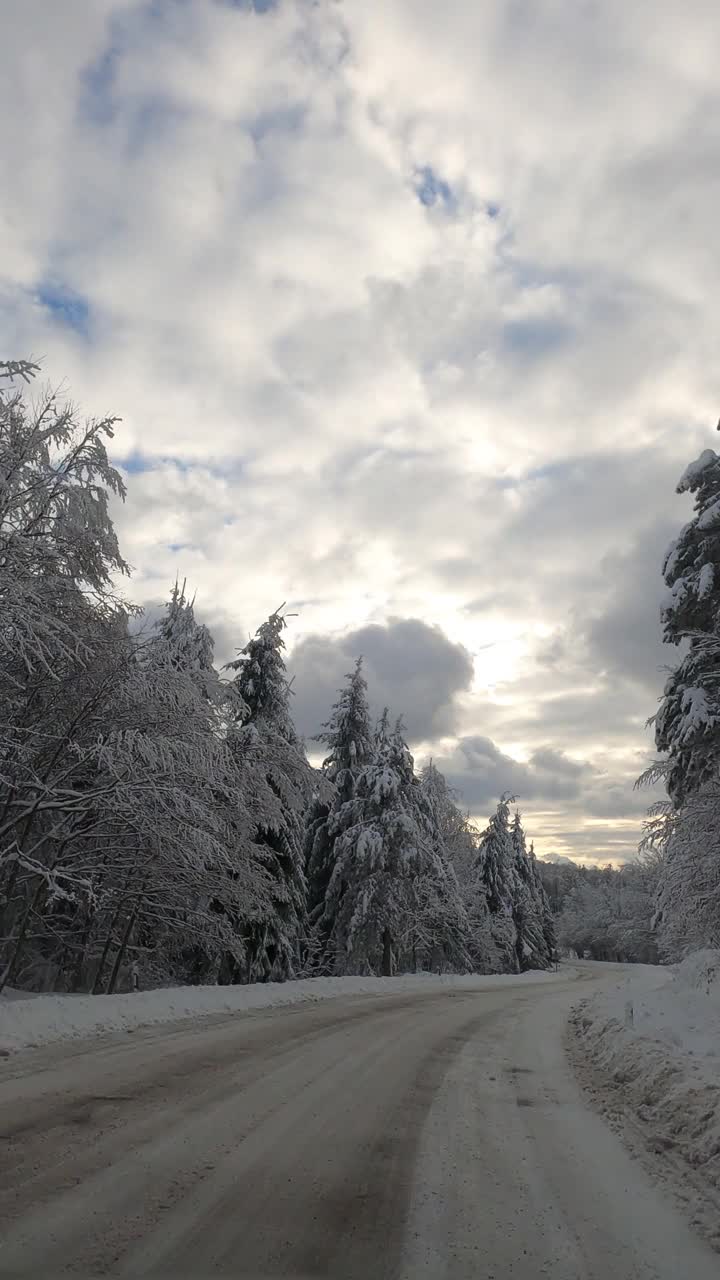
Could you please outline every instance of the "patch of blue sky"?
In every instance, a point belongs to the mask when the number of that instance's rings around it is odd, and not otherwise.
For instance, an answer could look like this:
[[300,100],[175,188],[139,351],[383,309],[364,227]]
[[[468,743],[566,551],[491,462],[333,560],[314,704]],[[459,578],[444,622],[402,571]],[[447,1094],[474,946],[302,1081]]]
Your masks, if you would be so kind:
[[274,133],[296,133],[300,131],[307,115],[307,107],[304,103],[289,106],[285,106],[263,112],[257,115],[249,124],[248,131],[256,143],[260,142],[268,135]]
[[429,208],[439,205],[450,211],[455,209],[457,203],[456,198],[449,184],[438,175],[434,171],[430,166],[423,166],[415,171],[415,189],[418,199],[424,206]]
[[128,474],[132,475],[139,474],[151,469],[155,465],[156,460],[133,450],[130,454],[120,457],[114,459],[115,464],[121,468]]
[[267,13],[277,8],[279,4],[279,0],[224,0],[225,5],[230,8],[254,12],[260,15]]
[[113,463],[131,476],[168,466],[184,474],[199,470],[225,479],[238,480],[242,475],[247,461],[243,458],[233,458],[223,461],[201,460],[171,455],[143,453],[139,450],[132,450],[124,455],[113,453]]
[[114,117],[116,108],[113,92],[117,63],[121,52],[119,45],[111,44],[82,71],[79,78],[80,88],[78,100],[78,111],[80,116],[94,124],[101,125],[109,124]]
[[46,279],[38,284],[35,290],[35,296],[38,303],[45,308],[55,322],[87,338],[89,335],[91,323],[91,309],[88,299],[61,282]]
[[502,346],[506,352],[526,362],[535,360],[552,354],[571,342],[574,332],[571,326],[561,320],[548,317],[529,317],[508,322],[502,328],[500,338]]

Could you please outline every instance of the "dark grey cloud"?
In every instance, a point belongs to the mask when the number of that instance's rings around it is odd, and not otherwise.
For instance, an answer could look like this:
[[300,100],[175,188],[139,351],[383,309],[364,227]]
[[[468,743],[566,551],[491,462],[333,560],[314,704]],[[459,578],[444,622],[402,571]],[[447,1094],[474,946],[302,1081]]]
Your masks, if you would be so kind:
[[416,744],[454,732],[457,721],[456,697],[470,688],[473,675],[472,657],[463,646],[452,642],[440,628],[416,619],[390,618],[385,625],[371,624],[335,637],[308,635],[295,646],[287,663],[294,689],[293,715],[299,732],[310,739],[326,720],[345,676],[359,656],[363,657],[371,705],[377,715],[386,704],[394,715],[403,715],[410,741]]
[[544,853],[554,844],[571,856],[586,857],[599,861],[631,859],[636,853],[644,812],[658,793],[634,790],[638,770],[633,760],[604,766],[567,756],[563,751],[548,745],[537,748],[525,762],[502,751],[491,739],[477,734],[459,739],[450,752],[436,756],[436,762],[458,793],[463,804],[480,823],[491,813],[502,793],[513,793],[524,816],[528,836],[539,839]]
[[589,765],[569,759],[561,750],[549,747],[540,748],[524,763],[501,751],[489,737],[473,735],[459,739],[451,755],[437,757],[437,764],[461,795],[465,804],[476,814],[491,809],[503,793],[510,792],[522,802],[533,801],[566,805],[579,799],[583,789],[583,779],[592,779],[593,771]]

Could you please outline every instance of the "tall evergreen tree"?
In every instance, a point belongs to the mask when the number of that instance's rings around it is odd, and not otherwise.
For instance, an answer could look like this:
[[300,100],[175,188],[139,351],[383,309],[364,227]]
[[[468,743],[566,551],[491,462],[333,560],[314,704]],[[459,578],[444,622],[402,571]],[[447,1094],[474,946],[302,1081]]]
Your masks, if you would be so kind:
[[[326,918],[341,970],[391,973],[397,962],[411,968],[414,945],[435,956],[439,967],[457,963],[457,953],[463,946],[457,920],[462,920],[462,905],[436,846],[429,806],[414,775],[414,763],[399,726],[392,731],[386,711],[378,725],[372,759],[357,773],[351,798],[334,806],[329,825],[334,844],[335,862],[326,897]],[[418,919],[424,920],[427,933],[419,930]]]
[[537,899],[539,903],[543,934],[547,956],[548,964],[552,963],[557,954],[557,935],[554,914],[546,891],[538,862],[535,854],[534,843],[531,843],[529,854],[532,875],[535,886]]
[[504,971],[515,972],[519,969],[517,954],[517,933],[513,916],[513,911],[519,888],[515,864],[515,855],[510,828],[510,796],[503,796],[481,838],[476,864],[476,878],[479,892],[484,896],[490,915],[490,932],[497,951],[499,965]]
[[476,858],[478,833],[466,814],[458,806],[455,794],[442,773],[431,758],[421,771],[420,780],[432,808],[434,821],[441,835],[447,856],[456,873],[458,881],[463,888],[471,881]]
[[516,951],[519,968],[523,971],[530,969],[544,969],[548,967],[550,957],[545,936],[541,896],[536,873],[527,850],[525,833],[522,826],[520,812],[516,811],[513,818],[511,836],[514,854],[515,884],[515,897],[513,907],[513,916],[516,932]]
[[655,717],[656,745],[661,752],[668,752],[667,766],[663,769],[670,798],[676,807],[706,783],[717,779],[720,762],[720,456],[708,448],[685,470],[676,492],[694,494],[695,515],[668,550],[662,570],[669,593],[661,611],[665,642],[677,644],[686,639],[689,649],[667,681],[661,706]]
[[261,627],[236,660],[226,665],[236,673],[232,684],[237,716],[228,736],[241,766],[246,802],[255,826],[254,853],[271,885],[265,901],[244,924],[244,937],[247,956],[245,974],[246,980],[293,977],[299,962],[306,923],[306,887],[303,863],[302,839],[305,813],[318,784],[317,775],[308,762],[294,728],[289,706],[290,694],[283,655],[286,618],[277,610]]
[[335,863],[335,838],[331,814],[352,800],[357,777],[373,757],[373,744],[366,685],[360,657],[353,671],[346,676],[347,681],[332,709],[331,716],[315,739],[326,744],[327,754],[322,766],[323,774],[332,791],[332,795],[316,795],[309,812],[305,835],[305,862],[307,879],[309,920],[312,933],[312,948],[318,970],[332,968],[333,958],[327,955],[328,940],[332,931],[332,920],[326,908],[326,898]]

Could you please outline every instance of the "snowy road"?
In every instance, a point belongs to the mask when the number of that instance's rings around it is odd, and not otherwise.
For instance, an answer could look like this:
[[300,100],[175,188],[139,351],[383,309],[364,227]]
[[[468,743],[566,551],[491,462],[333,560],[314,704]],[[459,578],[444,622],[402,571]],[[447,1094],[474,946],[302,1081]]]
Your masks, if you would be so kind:
[[600,975],[534,987],[354,998],[132,1034],[16,1055],[0,1065],[0,1274],[143,1274],[389,1278],[553,1280],[718,1280],[718,1257],[696,1238],[603,1122],[586,1108],[562,1056],[562,1033],[568,1009],[592,983],[616,976],[606,967]]

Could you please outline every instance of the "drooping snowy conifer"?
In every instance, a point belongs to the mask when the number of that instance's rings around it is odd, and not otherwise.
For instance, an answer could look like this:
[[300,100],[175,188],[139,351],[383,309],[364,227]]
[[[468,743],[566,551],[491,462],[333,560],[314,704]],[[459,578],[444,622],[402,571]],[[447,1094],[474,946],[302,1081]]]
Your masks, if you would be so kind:
[[386,711],[378,724],[372,759],[358,772],[350,798],[333,806],[328,828],[334,843],[334,865],[326,896],[325,918],[341,971],[391,973],[395,967],[410,968],[417,964],[444,968],[469,966],[464,945],[467,925],[455,877],[444,861],[437,846],[430,808],[414,773],[413,760],[399,726],[391,729]]
[[220,694],[219,678],[214,666],[214,642],[209,629],[195,620],[194,601],[187,598],[185,591],[185,581],[182,586],[176,581],[172,589],[170,598],[165,607],[165,613],[156,624],[159,644],[166,647],[170,664],[193,678],[208,701],[217,702]]
[[239,718],[230,729],[230,740],[241,763],[245,799],[254,822],[256,856],[271,886],[264,903],[243,926],[247,954],[246,979],[292,977],[298,968],[304,940],[306,916],[306,886],[303,862],[304,816],[321,781],[308,762],[293,725],[290,709],[290,692],[283,655],[286,618],[277,610],[261,627],[237,660],[227,665],[237,673],[233,682],[236,704],[242,708]]
[[512,820],[511,835],[514,854],[515,880],[515,895],[513,907],[513,916],[516,932],[516,952],[519,966],[522,971],[533,969],[544,969],[548,967],[550,956],[545,935],[541,894],[536,872],[527,849],[520,813],[516,811]]
[[557,950],[557,937],[555,919],[534,850],[534,843],[531,843],[529,854],[532,875],[540,908],[540,914],[547,957],[549,965],[555,959]]
[[346,676],[347,681],[332,709],[330,718],[316,738],[329,749],[323,764],[323,773],[332,790],[332,795],[315,798],[308,814],[305,836],[305,861],[307,882],[309,923],[313,934],[318,969],[332,969],[333,958],[326,955],[328,939],[332,931],[332,922],[326,909],[326,896],[335,861],[334,845],[335,839],[330,830],[330,812],[351,800],[358,774],[373,757],[373,745],[366,685],[360,657],[353,671]]
[[663,700],[654,720],[657,748],[668,755],[665,777],[669,795],[676,806],[708,782],[717,779],[720,760],[720,456],[708,448],[686,470],[677,487],[677,492],[694,494],[695,514],[668,550],[662,570],[669,591],[662,609],[663,636],[670,644],[688,640],[688,651],[666,682]]
[[476,878],[479,891],[483,895],[489,911],[491,935],[497,951],[501,968],[508,972],[516,972],[519,968],[516,948],[517,934],[512,911],[520,888],[515,867],[515,855],[510,828],[510,811],[511,797],[503,795],[481,838],[476,864]]

